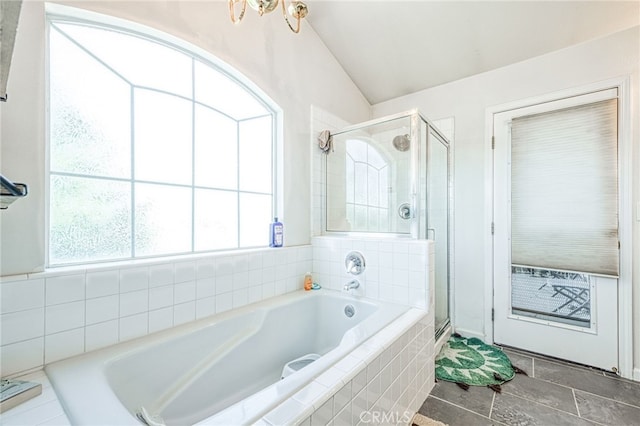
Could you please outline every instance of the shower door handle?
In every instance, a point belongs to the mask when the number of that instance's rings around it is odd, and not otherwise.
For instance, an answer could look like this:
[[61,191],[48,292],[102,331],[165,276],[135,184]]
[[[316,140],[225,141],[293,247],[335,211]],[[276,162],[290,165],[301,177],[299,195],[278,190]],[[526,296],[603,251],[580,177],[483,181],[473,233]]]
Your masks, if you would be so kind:
[[402,219],[406,220],[411,218],[411,208],[409,203],[404,203],[399,206],[398,210],[398,214]]
[[[434,241],[436,240],[436,232],[435,228],[427,228],[427,239],[430,239]],[[431,231],[433,238],[429,238],[429,234]]]

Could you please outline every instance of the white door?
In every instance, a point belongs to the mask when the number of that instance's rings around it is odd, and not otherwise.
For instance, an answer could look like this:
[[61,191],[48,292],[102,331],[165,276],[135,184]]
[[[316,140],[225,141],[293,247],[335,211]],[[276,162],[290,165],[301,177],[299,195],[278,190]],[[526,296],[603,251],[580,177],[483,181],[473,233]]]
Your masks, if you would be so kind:
[[[558,154],[557,150],[568,149],[562,141],[533,143],[527,138],[523,143],[521,122],[547,116],[554,112],[568,111],[608,103],[608,115],[603,122],[613,119],[613,143],[607,148],[616,152],[606,152],[617,162],[617,102],[617,88],[494,114],[494,308],[494,342],[613,371],[618,370],[618,281],[616,275],[618,266],[617,205],[617,163],[613,164],[613,188],[597,186],[606,179],[593,179],[590,173],[578,179],[573,171],[576,164],[584,169],[585,159],[576,159],[583,152],[574,149],[575,155]],[[590,219],[600,225],[604,222],[615,222],[605,234],[603,248],[593,246],[587,236],[594,227],[587,225],[572,238],[562,234],[574,225],[582,226],[583,219],[588,224]],[[526,128],[529,133],[560,133],[564,127],[580,126],[568,119],[561,119],[548,128]],[[606,198],[594,208],[580,204],[585,197],[588,206],[593,194],[602,194]],[[597,160],[603,158],[602,153],[590,153]],[[580,266],[588,258],[597,259]],[[576,216],[571,216],[573,210],[581,212]],[[574,196],[583,192],[587,197]],[[566,167],[560,161],[566,157]],[[607,193],[615,198],[606,199]],[[601,130],[589,130],[593,134]],[[577,253],[565,253],[575,249]]]

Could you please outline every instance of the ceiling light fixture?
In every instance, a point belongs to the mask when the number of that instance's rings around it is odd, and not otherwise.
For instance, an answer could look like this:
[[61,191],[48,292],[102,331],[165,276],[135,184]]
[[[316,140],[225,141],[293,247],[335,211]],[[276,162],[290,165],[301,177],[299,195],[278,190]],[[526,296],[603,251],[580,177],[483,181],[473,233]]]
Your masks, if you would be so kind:
[[[280,1],[282,6],[282,11],[284,19],[291,30],[295,33],[299,33],[301,19],[305,18],[308,13],[308,9],[306,5],[303,1],[296,0],[291,2],[287,8],[284,0],[229,0],[229,8],[231,21],[235,24],[237,24],[243,19],[246,9],[247,3],[255,10],[262,16],[265,13],[273,12]],[[241,8],[240,13],[236,19],[235,10],[236,3],[241,3]],[[295,29],[292,25],[287,14],[287,10],[288,8],[288,14],[295,19],[297,22]]]

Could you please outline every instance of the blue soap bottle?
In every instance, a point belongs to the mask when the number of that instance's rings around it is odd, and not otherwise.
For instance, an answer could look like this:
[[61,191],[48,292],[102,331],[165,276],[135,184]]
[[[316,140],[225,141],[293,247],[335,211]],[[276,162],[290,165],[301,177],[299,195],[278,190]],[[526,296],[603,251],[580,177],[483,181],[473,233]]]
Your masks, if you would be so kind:
[[270,247],[283,247],[283,223],[279,222],[277,217],[275,217],[273,222],[270,226]]

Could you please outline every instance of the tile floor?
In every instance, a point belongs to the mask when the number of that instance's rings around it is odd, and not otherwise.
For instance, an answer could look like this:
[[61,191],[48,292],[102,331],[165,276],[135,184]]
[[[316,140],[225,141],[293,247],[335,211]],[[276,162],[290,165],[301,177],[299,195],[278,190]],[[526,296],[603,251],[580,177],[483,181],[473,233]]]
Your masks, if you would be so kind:
[[498,394],[485,387],[472,387],[466,392],[451,382],[439,381],[418,412],[452,426],[503,425],[533,426],[586,425],[640,426],[640,383],[618,378],[612,374],[512,349],[504,349],[513,364],[526,371],[528,376],[518,375],[511,381],[502,385],[502,393]]

